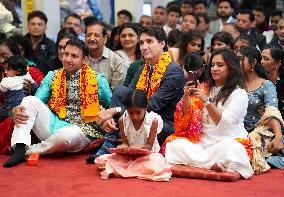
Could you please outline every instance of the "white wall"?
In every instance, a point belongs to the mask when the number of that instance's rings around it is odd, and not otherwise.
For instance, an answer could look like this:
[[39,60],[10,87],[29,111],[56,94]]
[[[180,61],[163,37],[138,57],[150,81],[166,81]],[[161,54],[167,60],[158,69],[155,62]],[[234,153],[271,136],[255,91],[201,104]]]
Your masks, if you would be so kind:
[[115,19],[115,24],[117,19],[116,16],[117,12],[120,10],[125,9],[131,12],[131,13],[133,17],[133,22],[138,22],[140,18],[143,14],[143,8],[144,0],[115,0]]
[[[60,29],[60,13],[59,0],[33,0],[33,10],[40,10],[44,12],[48,18],[47,29],[46,33],[48,38],[56,37],[58,32]],[[21,0],[22,5],[23,25],[23,32],[24,34],[27,33],[27,13],[26,6],[27,0]]]

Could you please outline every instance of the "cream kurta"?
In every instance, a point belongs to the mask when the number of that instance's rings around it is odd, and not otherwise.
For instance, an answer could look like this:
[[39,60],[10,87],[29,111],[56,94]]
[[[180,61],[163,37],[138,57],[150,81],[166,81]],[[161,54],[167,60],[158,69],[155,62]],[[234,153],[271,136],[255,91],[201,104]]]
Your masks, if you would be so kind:
[[[235,138],[247,138],[248,133],[246,131],[243,124],[244,118],[247,112],[248,101],[248,97],[245,90],[239,88],[234,90],[225,103],[219,102],[217,106],[218,110],[222,111],[222,117],[218,125],[215,125],[208,113],[205,107],[203,111],[202,138],[196,145],[185,139],[177,139],[171,142],[167,143],[165,155],[167,162],[171,164],[185,164],[209,169],[216,163],[221,163],[226,170],[230,172],[235,171],[239,172],[244,178],[252,177],[253,173],[249,158],[243,145],[236,141]],[[211,98],[218,93],[218,88],[213,88],[210,94]]]

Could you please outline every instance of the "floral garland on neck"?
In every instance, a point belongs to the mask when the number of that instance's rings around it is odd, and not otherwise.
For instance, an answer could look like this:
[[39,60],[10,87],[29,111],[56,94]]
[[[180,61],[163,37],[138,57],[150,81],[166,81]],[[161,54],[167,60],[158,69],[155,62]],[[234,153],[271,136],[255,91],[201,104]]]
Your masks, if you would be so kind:
[[[96,121],[97,113],[100,109],[98,94],[98,84],[95,72],[87,65],[83,64],[81,69],[80,76],[80,91],[81,111],[81,115],[85,123],[93,122]],[[66,116],[66,73],[63,67],[55,76],[53,79],[51,87],[51,97],[49,102],[49,106],[51,110],[52,110],[57,114],[59,118],[64,119]]]
[[146,93],[148,98],[149,98],[154,94],[155,94],[158,89],[159,89],[161,81],[168,66],[172,60],[168,52],[164,52],[159,58],[157,62],[154,66],[154,70],[151,79],[149,75],[150,65],[149,61],[147,61],[141,73],[138,81],[136,85],[136,89],[139,89],[145,92]]

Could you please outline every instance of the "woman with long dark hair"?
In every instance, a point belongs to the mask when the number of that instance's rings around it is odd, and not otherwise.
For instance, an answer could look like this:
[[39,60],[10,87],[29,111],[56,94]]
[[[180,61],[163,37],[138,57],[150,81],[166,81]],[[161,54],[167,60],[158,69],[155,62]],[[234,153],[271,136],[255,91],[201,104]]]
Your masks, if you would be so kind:
[[210,59],[210,70],[208,74],[209,90],[207,94],[204,89],[187,84],[185,88],[188,93],[201,100],[203,105],[201,125],[200,127],[202,134],[200,140],[194,143],[186,139],[179,138],[166,144],[165,158],[170,165],[179,164],[184,164],[217,171],[238,172],[243,178],[247,179],[251,177],[254,173],[250,164],[250,158],[251,148],[245,149],[246,145],[250,143],[247,136],[248,134],[244,127],[243,121],[247,112],[248,98],[245,88],[245,82],[243,73],[238,59],[235,53],[229,49],[220,49],[214,51]]
[[122,25],[119,30],[119,40],[118,44],[115,49],[116,50],[115,52],[123,58],[121,59],[124,59],[126,65],[128,65],[128,66],[135,61],[140,59],[141,58],[141,54],[140,47],[138,40],[139,30],[139,25],[134,23],[126,23]]
[[[260,163],[253,163],[253,167],[258,175],[270,169],[264,159],[272,166],[276,166],[280,168],[284,168],[284,163],[282,159],[284,155],[281,156],[281,152],[277,156],[272,154],[277,154],[283,147],[281,126],[284,122],[278,109],[278,100],[275,85],[271,81],[267,80],[267,74],[264,68],[261,64],[261,54],[255,47],[247,46],[242,46],[237,54],[239,57],[244,71],[248,95],[249,101],[247,114],[244,119],[245,129],[249,132],[253,142],[254,152],[255,161],[263,161]],[[265,150],[262,152],[258,151],[260,150]],[[270,134],[264,136],[263,134]]]
[[188,32],[184,32],[182,36],[181,40],[179,44],[177,44],[178,46],[177,51],[176,48],[170,48],[169,51],[173,54],[173,58],[176,63],[178,63],[183,69],[184,64],[183,59],[186,54],[194,53],[199,52],[204,50],[204,40],[202,34],[199,30],[189,30]]

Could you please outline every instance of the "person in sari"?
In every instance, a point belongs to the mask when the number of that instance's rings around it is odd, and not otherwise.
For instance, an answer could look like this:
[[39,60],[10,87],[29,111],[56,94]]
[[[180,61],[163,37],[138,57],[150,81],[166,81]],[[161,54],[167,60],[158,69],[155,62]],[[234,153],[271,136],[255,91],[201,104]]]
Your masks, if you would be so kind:
[[284,155],[282,131],[283,125],[283,121],[279,110],[278,109],[278,100],[275,86],[271,81],[267,80],[267,75],[264,68],[261,64],[261,53],[254,47],[242,46],[237,54],[241,61],[244,71],[249,101],[247,114],[244,120],[245,127],[249,134],[253,144],[253,158],[252,162],[253,168],[257,175],[269,170],[271,166],[279,168],[284,168]]

